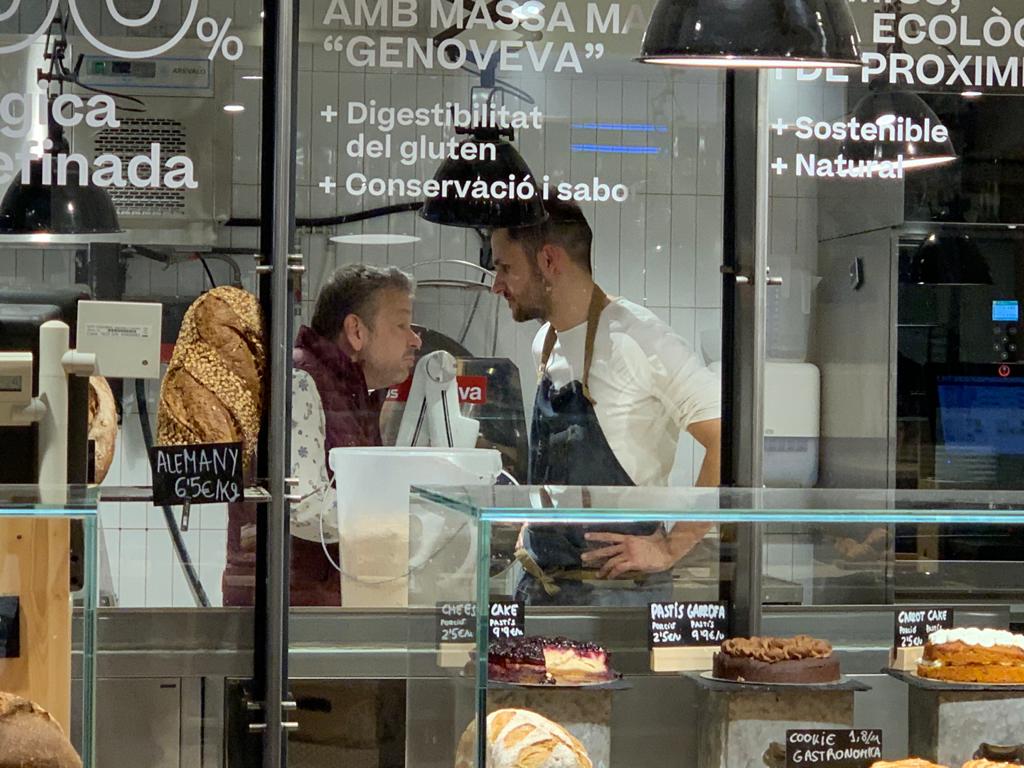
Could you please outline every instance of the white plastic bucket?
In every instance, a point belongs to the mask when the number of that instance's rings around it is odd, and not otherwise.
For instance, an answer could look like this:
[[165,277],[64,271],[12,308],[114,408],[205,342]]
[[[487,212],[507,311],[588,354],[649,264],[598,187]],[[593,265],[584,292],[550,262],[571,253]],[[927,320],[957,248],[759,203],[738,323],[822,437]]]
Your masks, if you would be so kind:
[[492,485],[502,470],[501,455],[497,450],[393,447],[365,448],[334,448],[328,453],[337,488],[337,507],[342,575],[342,604],[351,607],[403,607],[408,605],[409,573],[428,561],[445,534],[445,521],[436,515],[417,517],[417,540],[411,542],[410,492],[413,485]]

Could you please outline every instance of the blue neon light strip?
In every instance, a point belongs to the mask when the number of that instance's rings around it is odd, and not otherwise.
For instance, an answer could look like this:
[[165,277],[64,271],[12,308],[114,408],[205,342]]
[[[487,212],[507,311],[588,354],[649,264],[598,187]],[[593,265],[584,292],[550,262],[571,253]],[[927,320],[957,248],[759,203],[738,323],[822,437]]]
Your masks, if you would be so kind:
[[599,130],[654,133],[667,133],[669,128],[665,125],[655,124],[623,123],[617,123],[591,122],[589,123],[579,123],[571,124],[572,129],[589,130]]
[[620,154],[634,154],[647,155],[658,154],[661,148],[655,147],[616,145],[590,144],[571,144],[572,151],[577,152],[607,153]]

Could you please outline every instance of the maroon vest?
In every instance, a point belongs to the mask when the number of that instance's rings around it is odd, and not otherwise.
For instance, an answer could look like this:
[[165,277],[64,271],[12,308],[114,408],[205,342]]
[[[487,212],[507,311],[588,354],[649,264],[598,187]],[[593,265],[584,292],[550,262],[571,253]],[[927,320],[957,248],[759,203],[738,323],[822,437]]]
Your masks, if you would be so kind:
[[[335,344],[303,325],[293,348],[293,368],[307,372],[315,383],[324,410],[326,431],[325,463],[330,449],[338,447],[379,446],[382,442],[379,423],[385,390],[369,394],[361,367],[355,363]],[[255,504],[229,505],[227,560],[222,586],[225,605],[252,605],[255,592]],[[291,537],[291,604],[295,606],[340,605],[340,575],[327,560],[320,543]],[[331,555],[338,562],[338,545],[327,545]]]

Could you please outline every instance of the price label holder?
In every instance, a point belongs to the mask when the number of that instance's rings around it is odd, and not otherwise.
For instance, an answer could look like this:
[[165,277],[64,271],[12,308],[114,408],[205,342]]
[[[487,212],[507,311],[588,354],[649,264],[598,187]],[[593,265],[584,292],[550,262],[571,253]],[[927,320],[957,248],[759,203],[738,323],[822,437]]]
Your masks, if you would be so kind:
[[20,605],[18,596],[0,596],[0,659],[20,658]]
[[497,601],[491,603],[489,609],[489,638],[490,642],[525,636],[525,603],[517,601]]
[[240,443],[223,443],[167,446],[157,446],[151,449],[150,458],[153,477],[153,504],[166,506],[229,503],[242,500],[244,494],[242,448]]
[[949,607],[922,607],[918,608],[901,608],[896,611],[894,617],[894,640],[890,655],[890,667],[903,671],[916,671],[918,663],[923,655],[923,648],[930,634],[941,629],[949,629],[953,627],[953,609]]
[[883,739],[881,729],[802,729],[786,731],[785,760],[786,768],[862,768],[866,768],[882,758]]
[[727,605],[723,602],[660,602],[649,604],[648,621],[648,634],[652,672],[698,671],[709,670],[713,667],[713,657],[720,645],[728,636],[729,619]]
[[476,638],[476,605],[472,602],[438,602],[437,607],[437,632],[438,666],[442,668],[463,668],[471,660]]

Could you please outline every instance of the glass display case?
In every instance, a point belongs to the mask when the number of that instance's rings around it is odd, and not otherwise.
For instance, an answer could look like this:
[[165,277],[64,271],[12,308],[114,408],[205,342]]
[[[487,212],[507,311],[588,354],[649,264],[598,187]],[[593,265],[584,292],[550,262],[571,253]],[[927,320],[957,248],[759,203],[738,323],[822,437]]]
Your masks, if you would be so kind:
[[[30,735],[27,747],[16,739],[4,748],[5,758],[13,748],[17,759],[63,766],[60,755],[70,755],[68,739],[81,756],[84,768],[93,767],[94,695],[97,586],[97,492],[85,486],[0,486],[0,633],[0,691],[4,696],[0,711],[11,727]],[[40,715],[39,707],[50,713],[52,720]],[[26,748],[45,751],[25,753],[17,751]],[[53,730],[53,720],[60,726],[61,734]],[[36,706],[30,709],[22,699]]]
[[[451,744],[451,759],[429,764],[497,765],[513,751],[541,741],[554,746],[565,765],[793,766],[798,757],[813,763],[802,740],[833,739],[836,757],[867,766],[875,759],[901,759],[911,755],[958,767],[976,756],[1020,758],[1024,669],[1017,660],[1024,636],[1000,633],[1020,626],[1020,558],[1004,557],[1020,545],[1024,493],[515,487],[414,488],[416,503],[461,514],[477,533],[475,668],[476,728],[488,737],[472,741],[472,731]],[[684,542],[672,550],[671,563],[655,551],[665,542]],[[957,660],[950,648],[995,655]]]

